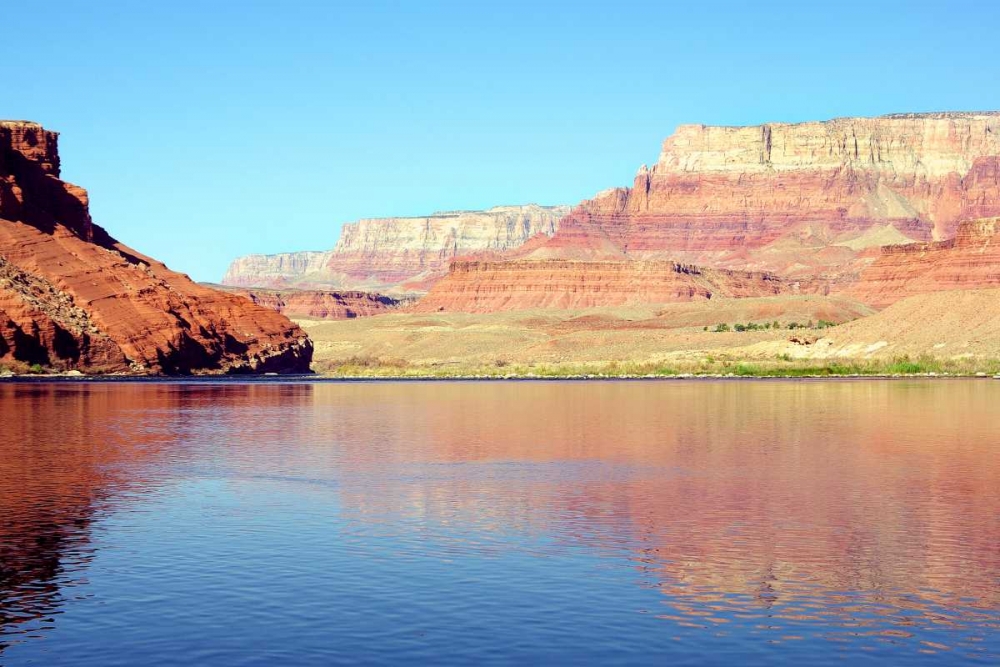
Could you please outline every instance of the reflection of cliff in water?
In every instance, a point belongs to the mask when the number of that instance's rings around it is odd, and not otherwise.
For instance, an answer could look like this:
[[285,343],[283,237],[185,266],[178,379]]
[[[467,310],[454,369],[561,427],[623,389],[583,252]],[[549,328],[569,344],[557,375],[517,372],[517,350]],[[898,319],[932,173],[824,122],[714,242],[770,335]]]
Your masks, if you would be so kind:
[[1000,451],[995,444],[1000,418],[993,406],[1000,388],[967,382],[719,382],[571,384],[500,384],[484,386],[443,385],[423,394],[388,385],[347,396],[323,387],[316,395],[344,407],[368,401],[381,406],[378,432],[342,453],[355,470],[366,470],[363,485],[344,480],[345,505],[361,517],[403,514],[431,531],[454,525],[499,535],[532,534],[570,546],[582,544],[633,561],[643,584],[661,589],[674,617],[707,625],[727,614],[773,615],[790,622],[817,620],[844,626],[912,622],[915,615],[941,623],[943,609],[961,610],[955,622],[997,621],[1000,599]]
[[[786,632],[790,626],[899,637],[915,628],[954,626],[981,637],[1000,621],[1000,513],[999,382],[473,383],[229,384],[0,385],[0,645],[44,627],[66,601],[87,593],[86,566],[102,546],[101,521],[181,481],[204,478],[251,483],[279,481],[318,504],[304,510],[323,515],[333,532],[347,523],[353,536],[420,553],[446,548],[451,559],[512,553],[548,559],[582,553],[588,561],[606,558],[611,570],[634,572],[634,583],[663,593],[652,611],[682,625],[743,627],[742,632]],[[303,534],[303,541],[320,536],[338,548],[337,533]]]
[[[89,385],[0,384],[0,650],[26,635],[53,625],[65,599],[84,594],[85,572],[97,549],[92,539],[93,524],[106,513],[125,509],[137,497],[156,492],[160,483],[170,478],[170,465],[195,459],[200,453],[192,448],[192,432],[202,429],[207,406],[219,407],[211,414],[231,422],[247,414],[281,406],[292,408],[298,398],[309,395],[310,386],[285,386],[275,389],[235,384],[189,386],[150,384]],[[227,424],[230,432],[239,432],[239,423]]]

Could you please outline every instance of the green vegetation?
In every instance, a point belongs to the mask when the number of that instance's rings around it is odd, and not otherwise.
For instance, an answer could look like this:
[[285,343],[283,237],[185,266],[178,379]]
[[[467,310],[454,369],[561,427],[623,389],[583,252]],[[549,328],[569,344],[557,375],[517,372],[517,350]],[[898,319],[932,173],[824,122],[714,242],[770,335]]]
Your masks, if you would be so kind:
[[[734,331],[739,332],[756,331],[777,330],[783,327],[777,320],[771,322],[757,323],[753,322],[729,324],[725,323],[717,324],[712,331],[716,333]],[[784,328],[789,330],[806,329],[812,329],[819,330],[837,326],[835,322],[820,319],[815,325],[812,320],[804,324],[794,321],[788,323]],[[705,327],[703,330],[707,331],[709,327]]]
[[0,365],[0,375],[9,374],[19,375],[36,374],[42,374],[50,371],[39,364],[30,365],[24,362],[16,360],[9,360]]
[[1000,359],[940,359],[925,355],[915,358],[905,356],[883,359],[864,359],[824,360],[796,359],[786,352],[771,358],[757,359],[732,359],[709,356],[699,359],[642,362],[624,361],[570,363],[515,363],[499,360],[480,365],[458,362],[418,364],[395,358],[353,357],[313,365],[315,370],[322,374],[338,377],[393,378],[563,378],[580,377],[613,378],[644,377],[819,377],[924,376],[930,375],[949,376],[993,375],[1000,373]]

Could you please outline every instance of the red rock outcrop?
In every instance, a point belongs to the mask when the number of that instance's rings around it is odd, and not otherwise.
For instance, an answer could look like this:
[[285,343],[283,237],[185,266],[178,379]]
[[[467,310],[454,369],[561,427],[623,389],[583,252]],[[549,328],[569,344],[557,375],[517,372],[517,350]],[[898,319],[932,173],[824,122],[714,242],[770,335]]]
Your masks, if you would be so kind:
[[313,346],[304,332],[281,315],[237,295],[212,290],[119,243],[91,221],[86,190],[60,180],[57,135],[32,122],[0,122],[0,363],[10,360],[56,368],[89,371],[156,373],[230,372],[308,372]]
[[887,306],[905,297],[925,293],[948,290],[964,290],[1000,287],[1000,218],[995,217],[960,223],[955,238],[945,241],[886,246],[882,248],[880,256],[860,274],[857,282],[849,284],[842,290],[844,294],[879,308]]
[[237,289],[232,291],[247,297],[256,304],[275,310],[291,318],[325,319],[334,320],[349,319],[379,315],[395,309],[407,301],[377,293],[354,291],[337,292],[316,290]]
[[564,206],[540,206],[531,204],[522,206],[501,206],[482,211],[447,211],[423,217],[365,219],[343,225],[340,237],[334,249],[326,252],[300,252],[269,255],[249,255],[233,261],[222,281],[224,285],[251,287],[295,287],[305,289],[374,290],[398,293],[423,293],[447,272],[449,262],[457,257],[483,252],[498,253],[516,249],[535,236],[549,237],[558,229],[559,221],[570,209]]
[[857,271],[856,260],[863,249],[898,242],[950,239],[962,219],[1000,215],[1000,116],[996,113],[940,113],[840,119],[824,122],[736,127],[681,126],[665,142],[657,165],[639,170],[632,188],[615,188],[583,203],[562,220],[554,237],[531,256],[539,258],[664,258],[719,267],[771,270],[787,275],[812,277]]
[[769,273],[709,269],[666,261],[583,261],[561,260],[516,260],[512,261],[457,261],[452,263],[448,275],[434,286],[413,308],[416,312],[449,311],[479,313],[537,308],[580,308],[678,302],[725,297],[767,296],[798,292],[801,286],[787,283]]

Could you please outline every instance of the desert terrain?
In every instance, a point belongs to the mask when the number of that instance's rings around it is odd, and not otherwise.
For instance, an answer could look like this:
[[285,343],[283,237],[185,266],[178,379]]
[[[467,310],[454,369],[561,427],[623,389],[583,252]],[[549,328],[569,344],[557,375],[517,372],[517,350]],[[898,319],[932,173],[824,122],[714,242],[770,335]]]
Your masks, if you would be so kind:
[[995,307],[1000,290],[974,290],[909,296],[881,312],[849,299],[808,295],[714,300],[633,307],[612,307],[569,310],[539,309],[485,314],[400,312],[340,321],[300,319],[295,321],[315,341],[314,371],[339,376],[559,376],[592,375],[622,376],[667,375],[812,375],[995,374],[1000,372],[1000,318]]

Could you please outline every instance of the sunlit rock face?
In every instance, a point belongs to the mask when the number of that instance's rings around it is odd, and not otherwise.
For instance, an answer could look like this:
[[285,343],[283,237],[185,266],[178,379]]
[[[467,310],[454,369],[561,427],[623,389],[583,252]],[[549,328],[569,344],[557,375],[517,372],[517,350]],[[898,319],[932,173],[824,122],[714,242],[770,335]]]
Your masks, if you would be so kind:
[[674,260],[734,268],[772,270],[787,275],[841,279],[858,269],[858,260],[872,259],[881,245],[952,238],[962,220],[1000,215],[1000,114],[990,113],[908,114],[793,124],[777,123],[746,127],[681,126],[665,141],[657,164],[640,169],[631,188],[610,189],[579,205],[561,223],[556,235],[533,255],[537,257],[590,258],[627,257],[638,259],[668,257]]
[[501,206],[482,211],[451,211],[420,217],[364,219],[343,225],[340,238],[333,250],[322,252],[302,252],[267,255],[251,255],[239,258],[232,263],[223,280],[224,285],[238,286],[318,288],[344,290],[375,290],[395,292],[423,292],[447,272],[449,262],[457,257],[481,253],[500,253],[516,249],[536,236],[550,237],[558,228],[560,219],[570,210],[564,206],[542,206],[531,204],[520,206]]
[[664,261],[583,261],[561,260],[517,260],[513,261],[458,261],[453,263],[448,276],[441,280],[413,308],[419,312],[450,311],[481,313],[539,308],[581,308],[695,301],[723,297],[771,296],[798,292],[800,288],[768,273],[710,269]]
[[961,222],[954,238],[945,241],[888,246],[883,247],[878,258],[860,274],[859,279],[844,290],[846,294],[878,307],[887,306],[907,296],[946,290],[964,290],[1000,287],[1000,217]]
[[372,292],[252,288],[227,288],[248,298],[256,304],[273,309],[291,318],[304,319],[338,320],[373,316],[386,313],[405,305],[410,301]]
[[60,180],[57,134],[27,121],[0,121],[0,365],[17,363],[86,371],[155,373],[237,372],[307,372],[313,348],[306,334],[284,317],[242,297],[203,287],[159,262],[121,244],[91,220],[86,190]]

